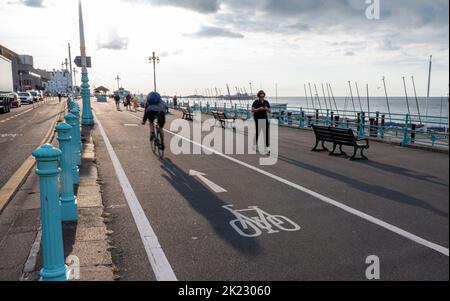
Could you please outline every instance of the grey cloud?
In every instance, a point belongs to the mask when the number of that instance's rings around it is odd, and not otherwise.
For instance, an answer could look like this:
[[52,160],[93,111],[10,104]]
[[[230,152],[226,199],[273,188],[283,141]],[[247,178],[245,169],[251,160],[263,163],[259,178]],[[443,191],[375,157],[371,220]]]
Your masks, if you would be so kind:
[[349,51],[345,53],[345,56],[355,56],[355,52],[351,51]]
[[232,31],[224,28],[211,26],[207,26],[203,25],[197,32],[190,34],[185,34],[185,36],[199,38],[219,38],[217,37],[226,38],[244,38],[244,35]]
[[30,7],[41,8],[45,7],[44,2],[46,1],[44,0],[19,0],[17,1],[10,1],[6,3],[11,4],[21,4]]
[[170,6],[179,7],[199,12],[200,13],[216,13],[220,8],[220,0],[125,0],[123,1],[134,2],[149,3],[154,5],[165,6]]
[[97,48],[98,50],[102,49],[117,50],[126,50],[128,47],[129,40],[127,37],[123,37],[119,36],[117,30],[113,29],[112,31],[111,29],[105,39],[97,40]]

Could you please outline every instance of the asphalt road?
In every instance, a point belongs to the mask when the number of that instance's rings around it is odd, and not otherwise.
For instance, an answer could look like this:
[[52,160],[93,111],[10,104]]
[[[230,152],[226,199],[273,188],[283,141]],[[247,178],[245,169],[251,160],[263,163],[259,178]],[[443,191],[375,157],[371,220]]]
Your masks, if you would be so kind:
[[[161,161],[150,151],[148,127],[139,126],[141,113],[117,112],[112,104],[94,103],[93,107],[113,149],[109,149],[97,124],[92,133],[95,140],[104,201],[107,212],[111,214],[109,228],[115,232],[111,237],[115,247],[113,259],[123,280],[155,280],[161,272],[150,265],[143,242],[108,152],[114,151],[120,164],[145,215],[140,220],[148,220],[159,242],[167,263],[157,256],[153,259],[169,268],[179,280],[366,280],[367,257],[375,254],[380,260],[381,280],[449,280],[449,258],[425,243],[418,243],[416,237],[421,238],[448,251],[449,227],[449,155],[402,148],[390,145],[374,143],[367,154],[372,159],[367,162],[351,162],[343,158],[330,157],[325,153],[311,153],[314,140],[310,132],[284,128],[280,129],[280,155],[276,165],[264,167],[258,164],[259,157],[254,155],[227,156],[211,155],[173,155],[168,147],[165,160]],[[251,231],[242,229],[234,214],[223,207],[231,205],[237,210],[243,210],[255,205],[264,212],[267,223]],[[216,193],[207,182],[211,181],[227,192]],[[191,169],[203,173],[205,178],[190,175]],[[179,114],[169,116],[167,128]],[[239,230],[246,235],[261,232],[259,236],[247,237],[240,234]],[[244,213],[252,217],[257,216],[257,211]],[[167,146],[174,135],[167,134]],[[388,227],[380,227],[379,222],[389,223]],[[369,218],[360,218],[362,213],[370,215]],[[405,231],[403,236],[398,234],[399,229]],[[337,205],[331,204],[325,200],[335,201]],[[415,235],[413,240],[404,236]],[[150,241],[156,237],[144,237]]]
[[56,101],[48,101],[39,105],[35,104],[35,108],[31,105],[23,105],[22,107],[14,109],[8,114],[0,114],[0,188],[4,185],[15,172],[22,164],[40,144],[50,128],[60,110],[60,104]]

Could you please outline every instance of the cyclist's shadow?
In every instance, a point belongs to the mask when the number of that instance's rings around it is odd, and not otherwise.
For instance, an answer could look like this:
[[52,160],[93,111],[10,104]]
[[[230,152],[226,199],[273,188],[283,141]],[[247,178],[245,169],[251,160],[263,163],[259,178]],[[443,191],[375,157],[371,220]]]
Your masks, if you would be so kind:
[[223,206],[230,205],[219,198],[194,177],[192,177],[173,163],[169,158],[161,162],[161,168],[168,173],[162,176],[189,202],[191,207],[206,218],[218,236],[241,253],[251,256],[261,254],[262,248],[255,238],[244,237],[240,235],[230,226],[230,221],[237,219],[230,211],[224,209]]

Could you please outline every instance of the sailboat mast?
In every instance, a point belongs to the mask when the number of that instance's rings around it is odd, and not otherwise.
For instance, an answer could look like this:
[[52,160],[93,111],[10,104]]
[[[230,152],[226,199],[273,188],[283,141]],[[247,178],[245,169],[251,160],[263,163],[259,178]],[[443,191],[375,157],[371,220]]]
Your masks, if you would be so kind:
[[430,91],[431,85],[431,81],[432,63],[432,55],[430,55],[429,69],[428,80],[427,94],[426,103],[426,116],[430,115],[429,114],[428,110],[429,106]]
[[370,85],[366,84],[367,96],[367,101],[368,115],[369,121],[370,119],[370,101],[369,90],[369,86]]
[[334,94],[334,92],[333,92],[331,84],[328,84],[330,89],[331,94],[335,105],[337,114],[339,114],[339,110],[337,104]]
[[307,91],[306,84],[304,84],[304,87],[306,99],[307,108],[309,108],[309,105]]
[[386,86],[385,77],[383,76],[382,80],[383,82],[385,94],[387,105],[389,115],[390,119],[391,124],[392,122],[392,117],[390,107],[389,99]]
[[419,120],[419,121],[422,126],[422,120],[421,116],[419,103],[417,95],[415,82],[414,77],[414,76],[411,77],[412,81],[413,87],[415,98]]
[[353,110],[356,115],[356,109],[354,101],[352,88],[351,83],[351,81],[348,81],[349,86],[350,90],[350,94],[353,107]]
[[315,103],[312,91],[311,83],[308,83],[310,92],[311,99],[313,108],[313,110],[317,109],[315,107]]
[[405,77],[402,77],[403,80],[405,93],[407,106],[409,117],[410,121],[411,119],[411,113],[409,104],[409,100],[406,86],[406,82]]
[[[322,90],[325,103],[326,108],[328,111],[328,107],[327,100],[324,87],[323,83],[321,83]],[[332,109],[331,107],[330,109]]]
[[356,90],[357,90],[357,94],[359,102],[360,108],[360,112],[363,112],[362,104],[360,95],[359,90],[358,84],[359,83],[355,82]]

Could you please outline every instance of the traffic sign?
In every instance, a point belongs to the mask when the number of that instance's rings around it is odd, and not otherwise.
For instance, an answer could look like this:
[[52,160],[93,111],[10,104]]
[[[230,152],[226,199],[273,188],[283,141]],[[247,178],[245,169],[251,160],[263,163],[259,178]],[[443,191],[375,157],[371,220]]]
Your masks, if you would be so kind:
[[[77,56],[74,61],[74,63],[75,63],[77,67],[81,68],[82,67],[81,60],[81,56]],[[91,57],[86,57],[86,62],[87,66],[85,67],[89,68],[92,68],[91,59]]]

